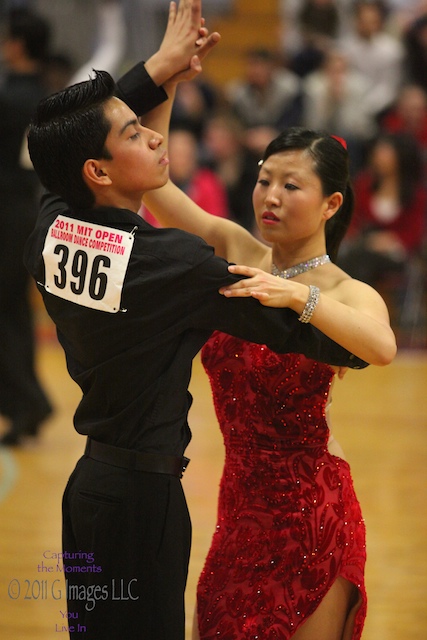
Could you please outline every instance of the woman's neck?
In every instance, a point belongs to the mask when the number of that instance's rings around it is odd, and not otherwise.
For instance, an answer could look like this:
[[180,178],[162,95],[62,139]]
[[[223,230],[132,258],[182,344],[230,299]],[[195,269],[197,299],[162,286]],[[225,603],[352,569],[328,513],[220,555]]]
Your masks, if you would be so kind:
[[284,270],[313,258],[321,256],[327,253],[324,241],[321,243],[318,242],[308,243],[298,246],[292,246],[274,245],[272,248],[272,263],[274,263],[279,270]]

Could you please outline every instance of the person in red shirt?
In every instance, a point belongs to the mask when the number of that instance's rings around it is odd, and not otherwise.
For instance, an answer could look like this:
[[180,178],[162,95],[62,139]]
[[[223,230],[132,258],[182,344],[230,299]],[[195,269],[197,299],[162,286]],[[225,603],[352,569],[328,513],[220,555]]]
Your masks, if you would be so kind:
[[425,160],[427,159],[427,95],[423,88],[417,85],[407,85],[402,88],[395,105],[386,113],[380,123],[381,129],[389,133],[407,133],[413,136],[422,148]]
[[423,165],[420,147],[411,135],[400,133],[380,135],[373,144],[368,159],[367,166],[354,180],[355,200],[355,212],[339,265],[355,278],[374,286],[388,274],[393,271],[401,271],[410,257],[418,252],[422,245],[424,239],[427,211],[427,192],[423,179]]
[[[168,153],[170,164],[170,175],[175,184],[181,188],[195,203],[213,215],[229,218],[229,207],[226,188],[220,177],[211,169],[201,163],[199,145],[196,135],[189,127],[181,126],[171,130],[169,140]],[[144,206],[141,211],[144,219],[157,228],[159,223]]]

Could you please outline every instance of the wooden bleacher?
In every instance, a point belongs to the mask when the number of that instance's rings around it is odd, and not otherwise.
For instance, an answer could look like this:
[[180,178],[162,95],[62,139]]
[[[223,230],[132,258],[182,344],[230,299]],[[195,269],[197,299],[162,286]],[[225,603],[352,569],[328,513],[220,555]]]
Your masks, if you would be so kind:
[[245,54],[249,49],[261,47],[279,51],[281,26],[279,7],[279,0],[235,0],[233,8],[227,13],[219,18],[210,20],[208,26],[211,31],[217,31],[222,35],[222,40],[213,53],[206,60],[203,64],[205,78],[220,86],[229,81],[244,74],[245,66]]

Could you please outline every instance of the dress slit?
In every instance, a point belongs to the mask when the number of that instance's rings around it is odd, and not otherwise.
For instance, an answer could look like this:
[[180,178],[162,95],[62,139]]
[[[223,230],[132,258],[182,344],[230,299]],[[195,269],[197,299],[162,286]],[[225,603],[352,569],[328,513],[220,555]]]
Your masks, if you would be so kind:
[[[361,631],[363,626],[363,622],[366,614],[365,605],[365,594],[362,595],[360,588],[350,580],[341,575],[336,578],[341,579],[349,583],[352,588],[352,592],[349,607],[343,625],[343,632],[340,640],[359,640],[361,636]],[[292,640],[305,624],[309,623],[310,619],[314,616],[325,599],[322,599],[319,603],[314,611],[303,621],[298,626],[289,638]],[[333,590],[336,580],[331,587]]]

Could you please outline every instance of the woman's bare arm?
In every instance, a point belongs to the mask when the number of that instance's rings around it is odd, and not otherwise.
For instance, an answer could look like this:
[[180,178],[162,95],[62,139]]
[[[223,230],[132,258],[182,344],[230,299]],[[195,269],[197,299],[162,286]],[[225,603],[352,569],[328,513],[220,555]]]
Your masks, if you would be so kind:
[[[162,225],[166,227],[176,227],[195,234],[201,237],[209,244],[215,248],[216,254],[230,261],[247,263],[254,266],[259,264],[265,252],[265,245],[257,240],[246,230],[241,226],[227,219],[212,215],[198,206],[183,192],[169,180],[165,187],[144,193],[143,203]],[[140,118],[142,124],[162,134],[167,145],[169,122],[177,83],[172,81],[163,86],[168,94],[168,100]]]
[[[390,326],[388,310],[381,296],[372,287],[344,275],[330,290],[326,287],[320,297],[310,322],[326,335],[352,353],[370,364],[381,365],[389,364],[395,356],[397,348],[394,334]],[[230,268],[233,272],[250,277],[220,291],[228,297],[238,297],[253,296],[266,306],[281,307],[288,307],[301,314],[307,301],[309,290],[307,284],[293,280],[285,280],[266,273],[261,270],[239,265]]]

